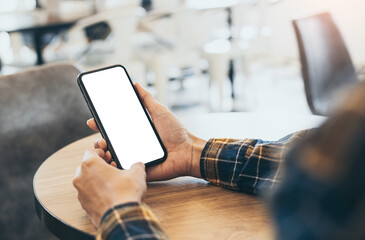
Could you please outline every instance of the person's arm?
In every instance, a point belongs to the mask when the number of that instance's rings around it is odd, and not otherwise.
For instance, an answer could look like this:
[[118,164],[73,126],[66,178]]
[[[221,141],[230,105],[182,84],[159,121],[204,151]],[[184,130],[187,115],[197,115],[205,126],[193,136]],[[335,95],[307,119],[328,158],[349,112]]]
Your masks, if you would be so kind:
[[73,183],[78,192],[78,198],[82,206],[88,214],[93,224],[99,227],[98,233],[96,239],[106,239],[110,240],[115,239],[167,239],[166,235],[161,228],[157,219],[148,207],[141,202],[146,190],[146,176],[144,164],[140,163],[136,163],[128,170],[120,170],[115,167],[108,164],[110,160],[103,147],[93,150],[86,150],[83,161],[81,165],[77,170]]
[[227,188],[255,194],[259,192],[264,192],[272,188],[281,181],[282,174],[281,171],[285,153],[289,149],[291,145],[308,134],[310,130],[300,131],[283,138],[278,141],[265,141],[257,139],[241,139],[243,140],[221,138],[215,139],[210,139],[203,149],[200,160],[200,166],[201,176],[214,184]]

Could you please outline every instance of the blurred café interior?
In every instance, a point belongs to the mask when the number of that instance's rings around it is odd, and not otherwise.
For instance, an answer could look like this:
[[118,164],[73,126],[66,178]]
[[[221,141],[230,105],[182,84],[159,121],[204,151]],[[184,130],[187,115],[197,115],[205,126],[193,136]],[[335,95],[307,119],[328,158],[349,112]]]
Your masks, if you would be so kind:
[[[321,115],[326,117],[333,92],[362,79],[365,72],[365,1],[359,0],[143,0],[0,0],[0,121],[0,140],[1,164],[5,164],[8,157],[20,159],[25,150],[39,162],[14,165],[0,171],[0,179],[13,179],[14,188],[7,186],[9,192],[20,191],[31,193],[31,182],[35,171],[42,161],[52,153],[69,143],[93,132],[84,132],[56,143],[49,139],[61,136],[60,131],[38,130],[38,124],[49,125],[54,118],[51,113],[42,115],[41,120],[29,106],[37,105],[39,111],[54,109],[65,116],[67,111],[73,114],[78,113],[64,108],[72,105],[72,96],[68,90],[46,84],[52,80],[63,77],[76,84],[76,75],[65,67],[57,70],[57,66],[75,66],[79,72],[116,64],[124,64],[132,79],[147,88],[149,92],[179,117],[190,116],[197,114],[224,112],[241,112],[273,114]],[[34,149],[32,143],[45,141],[31,133],[32,129],[53,137],[46,138],[47,145],[54,145],[52,149],[46,146],[35,153],[28,149]],[[334,83],[330,82],[343,66],[347,75]],[[18,144],[17,156],[13,157],[8,149],[13,149],[14,143]],[[25,135],[31,140],[26,143],[19,143],[19,137]],[[20,179],[16,177],[18,171],[28,171]],[[26,102],[30,105],[16,106],[18,102]],[[46,91],[55,98],[43,97]],[[24,204],[31,207],[30,211],[34,211],[32,203]],[[46,147],[48,152],[38,156]],[[20,202],[14,207],[19,210]],[[15,190],[19,185],[25,188]],[[56,125],[62,121],[57,118]]]
[[59,62],[71,62],[86,70],[118,63],[126,66],[132,78],[148,88],[159,100],[178,114],[210,112],[233,111],[265,112],[269,111],[280,112],[311,113],[307,103],[301,69],[301,63],[297,37],[293,24],[293,20],[307,17],[326,12],[330,14],[346,44],[356,71],[362,73],[365,60],[365,50],[362,45],[365,35],[361,30],[365,24],[361,0],[350,0],[345,3],[339,0],[306,1],[300,0],[138,0],[19,0],[9,1],[1,0],[0,5],[0,46],[1,74],[6,75],[24,70],[35,65]]

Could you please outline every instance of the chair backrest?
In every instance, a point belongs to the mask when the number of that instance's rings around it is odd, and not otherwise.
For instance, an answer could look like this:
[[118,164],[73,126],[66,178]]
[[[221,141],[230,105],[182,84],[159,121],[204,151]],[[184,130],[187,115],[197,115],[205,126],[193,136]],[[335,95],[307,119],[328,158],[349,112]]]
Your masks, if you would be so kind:
[[39,67],[16,74],[0,77],[0,193],[0,230],[0,239],[56,239],[45,228],[36,216],[33,197],[32,182],[35,171],[46,158],[62,147],[80,138],[89,135],[93,132],[86,127],[85,122],[91,116],[76,82],[76,78],[80,71],[71,64],[54,64],[46,66]]
[[351,58],[344,41],[337,27],[329,13],[323,13],[317,15],[301,19],[294,20],[293,22],[298,42],[306,95],[309,106],[313,114],[322,115],[328,115],[335,106],[341,95],[351,86],[358,82],[356,73]]

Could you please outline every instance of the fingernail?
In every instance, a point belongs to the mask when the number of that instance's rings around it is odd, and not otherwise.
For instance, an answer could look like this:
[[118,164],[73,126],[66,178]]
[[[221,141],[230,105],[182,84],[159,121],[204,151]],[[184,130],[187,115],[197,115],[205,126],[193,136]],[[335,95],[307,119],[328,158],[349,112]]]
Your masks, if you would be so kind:
[[135,163],[139,165],[143,168],[145,168],[145,167],[144,163],[140,162]]

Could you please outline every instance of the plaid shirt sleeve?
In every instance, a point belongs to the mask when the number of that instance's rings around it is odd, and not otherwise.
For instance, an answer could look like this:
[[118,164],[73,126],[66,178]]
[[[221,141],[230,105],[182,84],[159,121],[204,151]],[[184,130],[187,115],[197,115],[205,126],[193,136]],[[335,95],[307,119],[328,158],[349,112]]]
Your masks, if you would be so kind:
[[203,178],[217,185],[225,187],[230,189],[242,191],[254,194],[261,192],[262,190],[272,188],[281,181],[281,168],[285,153],[289,146],[293,143],[307,135],[312,130],[306,130],[286,136],[278,141],[265,141],[257,139],[245,139],[241,140],[222,138],[214,139],[210,139],[203,150],[200,161],[201,174]]
[[142,204],[135,202],[133,203],[129,203],[116,206],[106,212],[102,218],[100,226],[97,233],[96,240],[115,240],[126,239],[130,240],[139,239],[147,239],[151,240],[156,239],[168,239],[167,235],[164,232],[161,228],[159,222],[147,205]]

